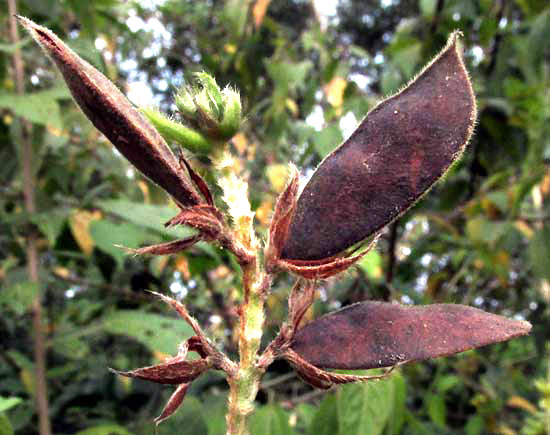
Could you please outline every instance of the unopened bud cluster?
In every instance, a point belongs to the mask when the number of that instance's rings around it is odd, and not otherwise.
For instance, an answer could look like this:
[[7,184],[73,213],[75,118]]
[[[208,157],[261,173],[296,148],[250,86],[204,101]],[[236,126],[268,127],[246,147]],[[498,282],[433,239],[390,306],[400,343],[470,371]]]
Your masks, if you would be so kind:
[[209,153],[215,148],[220,146],[228,140],[239,130],[242,119],[242,109],[239,92],[227,86],[222,90],[218,85],[213,77],[203,71],[195,74],[196,84],[182,87],[175,96],[175,102],[183,124],[168,118],[157,110],[148,108],[142,109],[144,113],[166,140],[175,142],[192,151],[205,154]]

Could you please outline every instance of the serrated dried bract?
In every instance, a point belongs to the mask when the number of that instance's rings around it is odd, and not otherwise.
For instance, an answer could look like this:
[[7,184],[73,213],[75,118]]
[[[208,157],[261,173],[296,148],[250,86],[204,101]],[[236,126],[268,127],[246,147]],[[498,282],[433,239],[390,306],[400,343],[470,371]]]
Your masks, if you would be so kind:
[[269,239],[266,248],[265,261],[267,270],[271,270],[276,268],[278,259],[279,259],[286,240],[290,223],[292,219],[298,193],[299,183],[299,175],[298,171],[294,165],[290,165],[289,171],[290,175],[288,184],[278,198],[271,221],[269,229]]
[[532,326],[528,322],[509,319],[474,308],[462,305],[448,304],[437,304],[425,306],[407,306],[391,303],[369,301],[352,305],[322,317],[310,323],[295,334],[291,348],[306,361],[320,368],[349,369],[366,369],[391,366],[401,363],[446,356],[470,349],[508,340],[515,337],[528,334]]
[[333,373],[322,369],[311,364],[291,349],[289,349],[281,355],[285,359],[293,366],[302,380],[315,387],[321,389],[327,389],[335,385],[376,380],[382,379],[386,377],[392,372],[393,368],[380,375],[360,375]]
[[212,367],[211,362],[206,359],[201,359],[193,361],[184,361],[183,358],[178,356],[171,359],[166,362],[153,366],[145,367],[130,371],[119,371],[111,369],[116,374],[128,377],[137,378],[161,384],[167,384],[174,385],[191,382],[199,376],[205,371]]
[[165,226],[168,227],[179,225],[186,225],[198,229],[205,238],[215,239],[223,229],[223,217],[217,208],[207,205],[186,208],[182,208],[179,214],[166,223]]
[[188,238],[160,244],[152,245],[146,247],[135,249],[122,247],[129,252],[135,255],[142,255],[146,254],[155,255],[167,255],[176,253],[184,250],[192,246],[202,239],[200,235],[196,235]]
[[343,272],[362,258],[376,245],[379,235],[377,235],[374,239],[363,251],[358,254],[354,255],[339,257],[331,257],[321,260],[288,260],[280,259],[277,264],[281,267],[289,271],[306,279],[315,280],[322,279],[326,279]]
[[286,260],[317,260],[333,256],[372,235],[413,205],[448,169],[462,153],[472,133],[476,117],[475,97],[461,55],[458,31],[451,35],[445,48],[410,84],[397,94],[383,101],[371,110],[354,133],[322,162],[300,195],[281,257]]
[[170,417],[179,407],[183,401],[186,395],[189,388],[190,384],[180,384],[176,389],[169,399],[162,411],[160,415],[154,419],[155,424],[158,425],[163,421]]
[[139,111],[135,109],[118,88],[101,73],[81,58],[61,41],[53,32],[23,17],[18,17],[19,21],[29,32],[54,62],[61,73],[76,102],[90,120],[137,169],[168,192],[178,203],[187,206],[204,203],[192,182],[182,169],[177,159],[161,136]]

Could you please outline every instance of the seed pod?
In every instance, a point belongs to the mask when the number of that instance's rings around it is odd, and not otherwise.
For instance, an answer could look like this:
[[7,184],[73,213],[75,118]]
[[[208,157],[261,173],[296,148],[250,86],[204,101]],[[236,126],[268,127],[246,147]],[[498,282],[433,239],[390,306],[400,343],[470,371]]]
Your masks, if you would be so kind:
[[321,368],[347,369],[365,369],[391,366],[401,363],[445,356],[494,343],[505,341],[515,337],[528,334],[531,328],[530,322],[513,320],[464,305],[446,304],[436,304],[425,306],[407,306],[391,303],[369,301],[352,305],[343,309],[324,316],[310,323],[296,333],[291,348],[307,362]]
[[61,73],[76,102],[95,127],[105,135],[113,144],[137,169],[172,195],[180,204],[189,206],[204,202],[174,155],[162,137],[144,117],[127,99],[112,82],[87,62],[82,59],[61,41],[53,32],[23,17],[18,17],[19,21],[29,32],[54,62]]
[[370,236],[408,209],[439,179],[462,153],[472,133],[476,117],[475,97],[461,55],[458,32],[453,32],[446,46],[410,84],[397,94],[381,102],[371,110],[353,134],[321,163],[300,195],[281,258],[296,260],[319,260],[337,254]]

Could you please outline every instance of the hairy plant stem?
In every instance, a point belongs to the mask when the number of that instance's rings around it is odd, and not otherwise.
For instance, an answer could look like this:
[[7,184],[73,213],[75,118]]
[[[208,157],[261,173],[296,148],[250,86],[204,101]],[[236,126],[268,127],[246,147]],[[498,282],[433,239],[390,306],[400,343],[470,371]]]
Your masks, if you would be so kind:
[[[32,305],[32,320],[34,337],[33,348],[35,367],[35,396],[39,425],[39,435],[51,435],[51,425],[49,417],[49,410],[46,379],[46,351],[42,317],[41,293],[39,283],[39,264],[36,234],[32,230],[27,239],[27,266],[30,281],[36,284],[38,289]],[[34,214],[36,210],[34,190],[35,183],[32,162],[33,158],[32,145],[30,139],[30,126],[23,118],[20,123],[21,164],[23,175],[25,209],[30,214]],[[14,73],[17,95],[24,95],[24,65],[19,48],[17,46],[13,55]],[[8,0],[8,4],[10,28],[10,38],[13,45],[18,44],[19,40],[17,25],[15,18],[17,11],[16,0]]]
[[228,379],[230,390],[227,418],[227,435],[243,435],[249,433],[247,425],[248,419],[254,408],[253,403],[259,389],[261,377],[265,370],[256,364],[256,359],[261,341],[264,318],[264,308],[265,296],[270,282],[266,274],[259,270],[256,259],[248,264],[242,266],[244,299],[240,314],[239,349],[240,359],[237,373]]

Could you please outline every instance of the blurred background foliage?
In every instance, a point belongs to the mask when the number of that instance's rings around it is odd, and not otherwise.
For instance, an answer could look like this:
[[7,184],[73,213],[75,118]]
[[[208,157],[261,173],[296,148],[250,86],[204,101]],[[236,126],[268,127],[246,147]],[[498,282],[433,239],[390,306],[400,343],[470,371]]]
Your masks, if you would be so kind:
[[[19,13],[54,30],[78,53],[116,82],[137,105],[154,105],[173,113],[173,93],[196,71],[207,70],[223,85],[230,84],[241,90],[247,120],[244,129],[234,137],[231,147],[237,157],[235,170],[248,179],[259,234],[264,238],[276,195],[284,186],[287,163],[293,161],[307,178],[321,159],[350,134],[375,101],[399,89],[443,46],[449,33],[458,28],[464,32],[465,56],[478,99],[479,113],[476,133],[463,159],[447,178],[409,212],[385,230],[376,250],[345,276],[322,283],[311,318],[338,307],[365,299],[394,300],[409,304],[444,302],[464,303],[534,323],[531,336],[457,356],[405,366],[387,381],[343,387],[331,392],[315,391],[299,381],[285,363],[275,363],[264,378],[252,424],[252,434],[475,434],[532,435],[549,433],[550,419],[550,78],[550,8],[544,0],[497,1],[403,0],[359,1],[253,0],[157,0],[141,1],[19,0]],[[176,352],[177,344],[192,333],[164,306],[143,291],[153,289],[182,298],[219,345],[235,353],[235,308],[239,301],[240,278],[233,258],[205,244],[171,257],[133,258],[114,244],[132,247],[169,240],[186,233],[186,229],[164,229],[163,224],[176,210],[165,194],[134,171],[78,110],[48,59],[25,34],[20,44],[25,64],[25,95],[16,95],[11,58],[15,48],[9,41],[7,8],[1,8],[0,81],[0,360],[0,434],[37,434],[30,307],[37,288],[27,277],[25,241],[30,232],[37,232],[46,334],[50,412],[54,434],[144,434],[153,432],[152,417],[158,414],[172,388],[113,376],[106,368],[130,369],[152,363]],[[212,372],[196,381],[180,412],[159,427],[159,434],[223,434],[227,386],[222,377]],[[21,117],[32,124],[37,213],[30,215],[24,211],[18,135]],[[269,299],[265,341],[273,337],[285,315],[290,276],[280,276]],[[196,157],[192,162],[215,186],[206,157]]]

